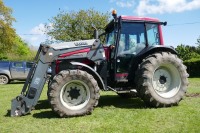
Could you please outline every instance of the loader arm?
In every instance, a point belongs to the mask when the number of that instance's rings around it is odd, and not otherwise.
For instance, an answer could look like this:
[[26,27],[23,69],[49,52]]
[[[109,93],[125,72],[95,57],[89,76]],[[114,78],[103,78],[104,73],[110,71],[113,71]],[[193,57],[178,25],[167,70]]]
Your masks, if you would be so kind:
[[[55,49],[52,47],[45,45],[40,45],[34,61],[35,62],[29,73],[25,83],[23,87],[20,95],[13,99],[12,98],[11,105],[11,116],[19,116],[28,114],[34,107],[37,103],[39,99],[46,81],[47,77],[47,70],[49,66],[53,61],[57,59],[59,55],[73,51],[79,50],[81,49],[80,47],[70,48]],[[94,58],[92,53],[94,53],[99,50],[97,49],[100,45],[100,44],[99,40],[95,40],[92,46],[87,46],[91,49],[87,56],[87,58]]]

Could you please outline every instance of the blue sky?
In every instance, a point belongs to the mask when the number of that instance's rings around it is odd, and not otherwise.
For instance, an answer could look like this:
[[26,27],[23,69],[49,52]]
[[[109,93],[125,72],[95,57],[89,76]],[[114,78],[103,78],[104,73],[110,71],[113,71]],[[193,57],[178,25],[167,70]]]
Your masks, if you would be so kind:
[[163,21],[168,21],[168,26],[163,27],[164,41],[166,45],[171,45],[175,47],[180,44],[191,45],[196,46],[197,39],[200,35],[200,0],[101,0],[97,1],[93,0],[52,0],[51,2],[48,0],[3,0],[4,4],[9,7],[13,9],[13,15],[17,21],[13,24],[13,28],[15,28],[17,33],[27,42],[31,45],[35,46],[39,46],[40,43],[44,41],[47,36],[43,34],[44,27],[44,23],[49,23],[48,19],[50,19],[55,16],[59,13],[59,9],[66,11],[77,11],[81,9],[87,9],[92,8],[98,11],[103,12],[109,12],[113,9],[116,9],[119,15],[144,16],[157,18]]

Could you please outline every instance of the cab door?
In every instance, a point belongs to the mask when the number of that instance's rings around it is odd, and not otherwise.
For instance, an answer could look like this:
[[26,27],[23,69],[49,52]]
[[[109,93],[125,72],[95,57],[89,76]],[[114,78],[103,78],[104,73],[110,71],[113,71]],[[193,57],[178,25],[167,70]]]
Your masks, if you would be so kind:
[[131,51],[130,35],[128,34],[121,34],[120,37],[118,46],[118,50],[117,51],[115,65],[116,63],[116,70],[115,79],[118,81],[127,81],[128,72],[129,72],[130,63],[132,59],[135,55],[135,50]]
[[118,81],[128,81],[128,79],[127,78],[130,71],[132,63],[134,63],[133,60],[137,55],[142,50],[146,47],[145,32],[145,28],[144,23],[140,23],[124,22],[121,27],[120,31],[118,35],[118,40],[116,53],[115,60],[115,64],[116,68],[115,73],[115,80]]

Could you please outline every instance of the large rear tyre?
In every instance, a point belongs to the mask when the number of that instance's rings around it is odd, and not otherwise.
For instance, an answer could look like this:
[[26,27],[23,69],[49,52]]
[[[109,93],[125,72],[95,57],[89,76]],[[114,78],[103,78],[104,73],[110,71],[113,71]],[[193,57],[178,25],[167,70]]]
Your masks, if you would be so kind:
[[146,104],[151,106],[154,107],[162,107],[176,105],[181,101],[184,96],[186,92],[188,83],[188,78],[187,80],[188,75],[186,71],[186,67],[185,67],[180,59],[175,55],[171,53],[165,52],[161,52],[163,53],[156,53],[151,55],[144,59],[142,63],[140,64],[136,73],[136,75],[137,91]]
[[98,103],[98,100],[100,96],[99,93],[99,88],[97,83],[93,76],[84,71],[80,70],[64,70],[57,74],[53,80],[49,88],[48,95],[51,106],[53,111],[55,111],[61,117],[66,117],[79,116],[84,115],[91,114],[94,108]]

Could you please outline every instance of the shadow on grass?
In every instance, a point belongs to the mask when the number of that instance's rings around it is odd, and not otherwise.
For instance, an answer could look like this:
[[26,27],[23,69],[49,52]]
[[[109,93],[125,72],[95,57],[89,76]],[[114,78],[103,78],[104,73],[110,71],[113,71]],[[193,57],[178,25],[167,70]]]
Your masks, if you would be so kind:
[[[101,107],[112,106],[119,108],[132,108],[137,109],[146,108],[146,106],[144,102],[139,98],[137,97],[126,99],[127,98],[122,98],[116,95],[104,95],[100,97],[99,102],[97,107]],[[50,107],[49,101],[47,100],[40,100],[35,107],[36,110],[47,109],[51,108]]]
[[24,81],[12,81],[8,84],[24,84],[26,82]]
[[37,113],[33,114],[33,117],[41,119],[49,118],[47,119],[55,118],[59,118],[59,117],[56,113],[51,110],[47,111],[42,111],[39,113]]
[[[39,113],[37,113],[33,114],[33,117],[38,118],[50,118],[48,119],[53,118],[59,118],[59,116],[52,111],[50,110],[48,111],[42,111]],[[11,110],[8,110],[6,114],[5,113],[4,117],[11,117],[10,114],[11,114]],[[22,117],[26,117],[27,115],[31,115],[31,113],[29,113],[24,116],[19,116]]]
[[11,117],[10,113],[11,115],[11,110],[7,110],[7,113],[3,116],[6,117]]
[[[117,108],[122,108],[135,109],[139,109],[146,108],[146,107],[143,101],[139,98],[134,98],[128,99],[122,98],[116,95],[104,95],[100,97],[98,106],[97,107],[97,108],[101,108],[113,106]],[[50,107],[50,105],[48,101],[46,100],[40,100],[36,106],[35,107],[36,110],[42,110],[40,111],[42,112],[33,114],[33,117],[42,119],[45,118],[59,118],[59,116],[51,110],[45,111],[41,111],[44,109],[49,109]]]
[[143,101],[140,98],[136,97],[127,99],[129,98],[122,98],[116,95],[104,95],[100,97],[98,106],[96,107],[102,107],[100,108],[106,107],[113,106],[117,108],[124,108],[137,109],[146,108],[146,106]]
[[48,100],[39,100],[36,106],[35,105],[35,110],[47,109],[51,108],[51,107]]

